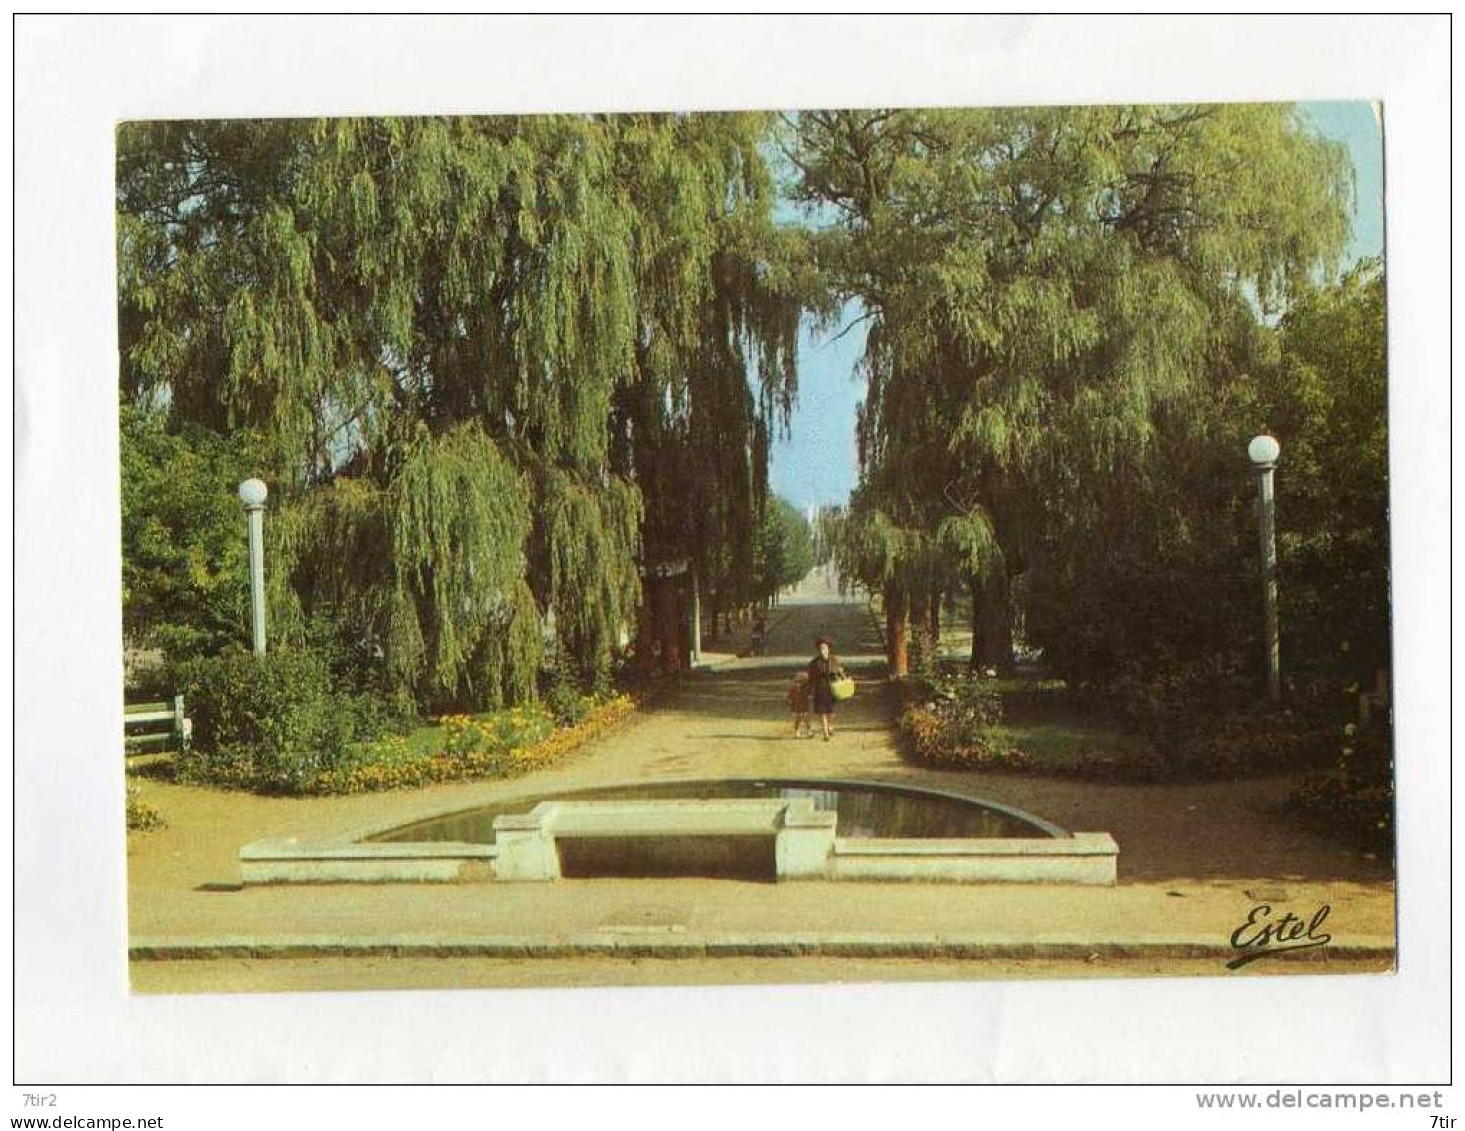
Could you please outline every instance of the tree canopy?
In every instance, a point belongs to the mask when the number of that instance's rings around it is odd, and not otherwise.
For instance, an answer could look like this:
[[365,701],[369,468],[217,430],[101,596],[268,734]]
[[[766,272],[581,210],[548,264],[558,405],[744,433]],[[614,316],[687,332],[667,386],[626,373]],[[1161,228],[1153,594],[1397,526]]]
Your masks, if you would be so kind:
[[[1352,190],[1348,158],[1286,105],[1160,106],[601,115],[134,123],[119,128],[117,188],[126,631],[184,656],[246,637],[246,588],[235,483],[252,473],[268,480],[271,636],[287,641],[331,637],[333,652],[421,707],[487,707],[532,696],[551,631],[557,668],[588,685],[602,680],[633,625],[645,655],[673,652],[683,562],[715,615],[795,584],[831,548],[845,577],[883,593],[892,628],[917,623],[957,589],[972,593],[977,662],[1007,664],[1016,630],[1076,683],[1213,652],[1254,653],[1254,620],[1234,612],[1254,595],[1252,486],[1242,455],[1248,437],[1269,428],[1282,440],[1284,648],[1346,656],[1360,675],[1388,652],[1382,269],[1371,264],[1337,280]],[[819,534],[766,484],[770,448],[794,406],[800,320],[853,307],[868,325],[857,431],[861,479],[846,508],[821,514]],[[777,147],[809,223],[778,222]]]
[[839,296],[859,300],[870,323],[864,360],[869,390],[858,421],[862,478],[849,515],[846,558],[861,579],[899,601],[968,579],[977,594],[979,645],[999,664],[1011,656],[1013,587],[1026,576],[1064,572],[1081,557],[1098,557],[1145,517],[1147,484],[1163,484],[1168,455],[1210,423],[1207,405],[1227,381],[1257,365],[1266,347],[1267,317],[1337,261],[1346,237],[1351,172],[1341,147],[1312,134],[1287,105],[806,112],[788,123],[799,198],[838,217],[819,237],[818,259]]
[[760,597],[770,597],[801,582],[815,565],[813,531],[807,519],[793,504],[780,496],[772,496],[761,523],[755,547],[756,575]]
[[801,234],[772,224],[773,189],[761,149],[770,121],[763,115],[729,114],[145,123],[118,132],[119,315],[124,403],[161,405],[169,430],[254,435],[271,492],[272,613],[286,635],[324,609],[423,702],[490,704],[529,693],[548,611],[584,677],[602,669],[635,610],[646,561],[689,554],[710,572],[752,569],[736,548],[750,545],[765,486],[767,436],[793,402],[795,331],[814,282],[797,251]]

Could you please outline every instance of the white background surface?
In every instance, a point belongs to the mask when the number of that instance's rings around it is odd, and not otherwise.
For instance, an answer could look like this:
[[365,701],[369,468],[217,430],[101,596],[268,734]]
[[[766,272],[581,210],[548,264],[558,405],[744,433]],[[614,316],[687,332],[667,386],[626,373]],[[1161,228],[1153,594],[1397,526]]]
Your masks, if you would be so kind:
[[[753,1080],[767,1081],[1440,1082],[1448,1077],[1448,743],[1449,25],[1443,18],[586,18],[20,18],[16,27],[16,788],[15,1051],[18,1083]],[[1398,728],[1400,973],[1387,977],[667,989],[131,997],[127,991],[122,764],[116,753],[121,689],[112,129],[127,118],[1173,101],[1351,99],[1381,98],[1385,106]],[[412,1101],[329,1091],[280,1102],[275,1119],[377,1126],[416,1120]],[[147,1092],[132,1091],[65,1110],[69,1114],[149,1114]],[[228,1106],[207,1100],[213,1126],[231,1126],[268,1097],[258,1091]],[[1078,1115],[1116,1097],[1072,1091],[1054,1102]]]

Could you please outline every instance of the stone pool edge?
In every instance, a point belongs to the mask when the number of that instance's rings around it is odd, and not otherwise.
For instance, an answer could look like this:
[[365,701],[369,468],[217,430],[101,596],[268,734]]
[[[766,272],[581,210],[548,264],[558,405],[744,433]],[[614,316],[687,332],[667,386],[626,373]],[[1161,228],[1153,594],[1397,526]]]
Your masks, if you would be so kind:
[[[715,807],[723,817],[716,832],[745,831],[769,834],[775,842],[776,880],[1066,884],[1112,886],[1117,882],[1118,845],[1109,833],[1079,832],[1056,838],[958,838],[858,839],[837,837],[833,813],[816,812],[806,798],[795,801],[723,803]],[[450,842],[372,842],[340,838],[316,841],[271,837],[244,845],[237,854],[243,884],[552,882],[560,876],[555,836],[603,836],[644,834],[691,835],[692,826],[668,823],[666,802],[656,807],[657,826],[640,823],[649,819],[633,811],[634,822],[606,822],[614,807],[603,803],[594,809],[545,803],[529,814],[500,817],[497,844]],[[564,811],[574,810],[579,823],[569,824]]]

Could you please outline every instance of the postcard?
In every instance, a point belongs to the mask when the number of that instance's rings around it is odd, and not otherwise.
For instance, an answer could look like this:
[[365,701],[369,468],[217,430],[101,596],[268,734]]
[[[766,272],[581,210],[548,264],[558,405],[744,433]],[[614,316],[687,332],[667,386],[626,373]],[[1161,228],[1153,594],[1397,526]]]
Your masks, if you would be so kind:
[[975,979],[1378,972],[1395,963],[1386,336],[1380,107],[1360,102],[130,122],[117,131],[119,386],[132,974],[145,991],[828,980],[847,977]]

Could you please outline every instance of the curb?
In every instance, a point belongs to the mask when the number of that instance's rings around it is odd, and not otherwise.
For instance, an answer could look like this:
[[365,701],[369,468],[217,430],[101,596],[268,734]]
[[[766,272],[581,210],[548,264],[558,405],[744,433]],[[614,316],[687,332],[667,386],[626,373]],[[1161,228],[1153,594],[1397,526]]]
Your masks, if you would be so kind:
[[[651,935],[609,931],[565,936],[377,937],[328,936],[257,939],[234,937],[214,938],[138,939],[128,947],[131,961],[249,958],[462,957],[537,959],[589,957],[628,958],[731,958],[802,957],[1049,960],[1094,961],[1105,959],[1214,959],[1220,964],[1235,958],[1238,952],[1229,946],[1189,938],[1140,942],[1018,941],[976,936],[806,934],[696,936],[673,933]],[[1269,960],[1325,965],[1331,960],[1388,960],[1392,968],[1396,948],[1387,944],[1352,943],[1271,955]]]

